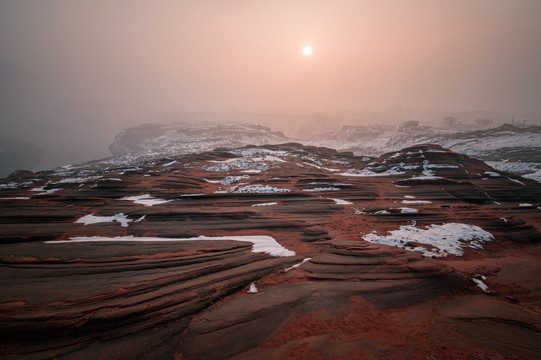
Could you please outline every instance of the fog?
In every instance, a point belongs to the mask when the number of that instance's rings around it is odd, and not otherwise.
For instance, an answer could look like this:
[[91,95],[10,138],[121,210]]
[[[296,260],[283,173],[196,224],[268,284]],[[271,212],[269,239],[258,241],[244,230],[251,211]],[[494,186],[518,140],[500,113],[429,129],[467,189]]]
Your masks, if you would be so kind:
[[[398,105],[410,108],[455,112],[469,109],[497,111],[506,116],[518,115],[537,123],[541,113],[541,0],[479,0],[279,1],[221,0],[193,1],[165,0],[146,1],[128,0],[0,0],[0,100],[1,136],[31,141],[46,151],[41,168],[107,156],[107,146],[118,132],[162,113],[283,112],[328,114],[357,109],[391,109]],[[302,49],[307,43],[313,47],[312,57],[303,56]]]

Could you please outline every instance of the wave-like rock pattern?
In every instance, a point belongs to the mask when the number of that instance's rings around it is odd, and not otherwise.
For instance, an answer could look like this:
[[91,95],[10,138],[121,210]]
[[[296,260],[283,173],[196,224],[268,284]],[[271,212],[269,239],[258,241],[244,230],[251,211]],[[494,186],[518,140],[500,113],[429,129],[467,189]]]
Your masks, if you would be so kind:
[[[491,168],[485,163],[434,145],[418,145],[371,160],[325,148],[308,147],[291,143],[210,152],[159,159],[104,160],[40,173],[18,173],[0,182],[0,356],[10,359],[163,359],[414,358],[465,358],[470,355],[533,359],[540,355],[539,344],[540,259],[541,185],[537,182]],[[428,258],[417,252],[363,241],[364,234],[375,233],[382,236],[405,225],[418,228],[445,223],[461,223],[478,226],[494,237],[480,246],[464,248],[464,257]],[[276,257],[252,251],[252,243],[238,241],[122,242],[68,243],[73,237],[132,237],[191,238],[201,236],[268,235],[297,256]],[[431,245],[409,242],[402,245],[432,250]],[[469,307],[485,310],[478,317]],[[474,334],[486,332],[492,334],[486,339]],[[499,332],[511,331],[508,341]],[[484,283],[485,291],[474,285]],[[49,240],[68,242],[45,243]]]

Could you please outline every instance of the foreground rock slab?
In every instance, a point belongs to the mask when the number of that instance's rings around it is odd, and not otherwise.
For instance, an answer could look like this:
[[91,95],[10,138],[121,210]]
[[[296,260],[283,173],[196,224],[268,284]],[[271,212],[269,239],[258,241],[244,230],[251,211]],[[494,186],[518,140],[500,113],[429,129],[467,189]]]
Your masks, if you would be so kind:
[[[445,359],[538,359],[541,355],[541,235],[541,185],[534,181],[496,170],[482,162],[433,145],[421,145],[369,159],[324,148],[287,144],[216,151],[161,159],[131,161],[128,167],[114,158],[40,173],[18,172],[0,184],[0,356],[7,359]],[[459,233],[446,236],[443,230],[456,229]],[[395,246],[377,243],[380,238]]]

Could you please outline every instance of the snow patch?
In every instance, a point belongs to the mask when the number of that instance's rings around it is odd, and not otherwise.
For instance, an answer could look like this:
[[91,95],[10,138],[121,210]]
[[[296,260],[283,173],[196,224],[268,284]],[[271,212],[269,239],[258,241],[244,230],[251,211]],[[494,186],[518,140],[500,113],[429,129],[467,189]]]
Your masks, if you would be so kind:
[[311,259],[312,258],[304,258],[303,261],[299,263],[283,269],[283,271],[284,273],[296,268],[300,267],[303,264]]
[[427,163],[425,167],[427,168],[444,169],[454,169],[460,167],[456,165],[442,164],[429,164]]
[[[4,184],[0,184],[0,190],[9,189],[16,189],[18,188],[18,184],[14,182],[9,182],[11,183]],[[29,191],[33,191],[35,190],[31,190]],[[38,190],[41,191],[43,190]]]
[[447,153],[447,151],[440,150],[436,149],[427,149],[429,150],[425,150],[425,152],[432,153]]
[[292,191],[289,189],[278,188],[267,185],[255,184],[251,184],[253,185],[236,186],[226,190],[220,190],[215,192],[218,193],[272,193],[286,193]]
[[127,216],[121,213],[111,216],[97,216],[90,214],[84,216],[75,221],[75,223],[83,223],[85,226],[90,224],[103,223],[111,223],[116,221],[120,223],[122,227],[128,227],[128,223],[133,220],[127,218]]
[[132,196],[131,196],[120,198],[120,200],[132,201],[137,204],[140,204],[146,206],[152,206],[161,204],[169,202],[171,200],[160,199],[154,198],[149,194],[142,194],[144,195]]
[[482,276],[482,278],[472,278],[472,279],[476,285],[477,286],[483,290],[484,292],[488,292],[488,287],[484,282],[483,280],[486,280],[486,277]]
[[247,293],[258,293],[258,290],[255,284],[255,283],[252,282],[250,285],[249,290],[248,289]]
[[408,208],[398,208],[401,209],[401,213],[417,213],[419,210],[418,209]]
[[139,223],[145,219],[146,217],[146,215],[142,215],[141,217],[134,221],[134,223]]
[[[428,176],[418,176],[410,178],[405,179],[405,181],[412,180],[430,181],[431,180],[439,180],[443,179],[442,177],[434,176],[426,175]],[[396,186],[400,187],[401,186],[395,185]]]
[[265,206],[269,206],[278,205],[278,203],[276,202],[268,202],[266,203],[260,203],[251,205],[252,207]]
[[426,200],[425,200],[402,200],[402,203],[407,204],[429,204],[433,202]]
[[508,179],[514,182],[521,184],[522,186],[526,186],[524,183],[516,179],[513,179],[508,177]]
[[165,164],[161,165],[163,167],[167,167],[172,165],[178,162],[175,160],[172,161]]
[[528,174],[523,175],[523,177],[534,180],[540,182],[541,182],[541,170],[537,170],[536,172]]
[[250,178],[249,175],[246,175],[242,176],[228,176],[219,182],[220,184],[225,185],[231,185],[235,183],[239,182],[244,179],[248,179]]
[[[64,178],[57,181],[53,182],[53,184],[57,184],[76,183],[84,183],[90,181],[94,181],[102,178],[102,176],[89,176],[87,177],[74,177]],[[37,191],[35,190],[30,190],[33,191]]]
[[35,191],[33,192],[41,191],[43,191],[37,194],[36,195],[36,196],[41,195],[47,195],[55,193],[57,191],[62,190],[62,188],[57,188],[49,189],[45,190],[44,187],[39,187],[37,188],[32,189],[29,191]]
[[136,237],[129,235],[131,236],[103,237],[98,236],[86,237],[73,237],[68,240],[60,240],[46,241],[44,242],[49,244],[68,243],[97,242],[173,242],[196,241],[244,241],[252,243],[252,252],[257,253],[266,253],[275,257],[281,257],[294,256],[296,255],[294,251],[286,249],[273,238],[265,235],[257,236],[246,235],[242,236],[210,236],[212,237],[203,236],[188,238],[171,238],[149,237]]
[[400,171],[398,166],[395,166],[388,170],[378,173],[368,169],[357,170],[353,169],[347,171],[343,173],[338,174],[344,176],[367,177],[374,177],[385,176],[400,175],[405,173],[406,172]]
[[[462,256],[464,247],[479,249],[483,248],[481,244],[494,238],[492,234],[477,226],[460,223],[448,223],[441,225],[430,225],[425,229],[421,229],[411,225],[403,225],[397,230],[391,231],[389,236],[380,236],[374,233],[365,235],[361,238],[369,242],[395,246],[414,251],[420,252],[427,256],[431,256],[444,257],[449,255]],[[413,246],[408,244],[413,243],[428,245],[431,249],[421,246]]]
[[310,192],[314,192],[331,191],[340,191],[341,189],[336,187],[332,187],[333,186],[329,187],[320,187],[305,189],[303,189],[303,191]]
[[332,200],[336,203],[334,204],[341,205],[351,205],[354,203],[345,200],[339,199],[332,198],[334,199],[330,199]]

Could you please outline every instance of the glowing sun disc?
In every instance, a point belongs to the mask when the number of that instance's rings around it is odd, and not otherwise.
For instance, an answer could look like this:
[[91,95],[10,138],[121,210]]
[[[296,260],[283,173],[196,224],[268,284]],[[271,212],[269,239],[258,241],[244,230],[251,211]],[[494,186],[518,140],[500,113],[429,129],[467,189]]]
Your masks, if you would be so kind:
[[309,46],[305,46],[302,51],[304,56],[310,56],[312,53],[312,48]]

